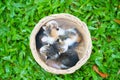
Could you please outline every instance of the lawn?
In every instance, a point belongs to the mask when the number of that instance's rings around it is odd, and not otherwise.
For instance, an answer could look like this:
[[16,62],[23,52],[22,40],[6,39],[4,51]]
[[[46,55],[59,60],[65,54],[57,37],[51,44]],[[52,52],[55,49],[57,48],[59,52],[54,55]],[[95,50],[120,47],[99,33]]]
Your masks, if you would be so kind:
[[[118,0],[0,0],[0,80],[104,80],[120,80],[120,20],[120,1]],[[34,59],[31,52],[29,45],[29,41],[30,35],[34,27],[38,22],[40,19],[44,17],[56,13],[69,13],[77,17],[86,23],[91,34],[92,42],[93,46],[92,53],[90,58],[85,65],[84,65],[78,70],[75,73],[66,75],[58,75],[52,74],[47,72],[38,65]],[[108,77],[107,78],[103,78],[92,69],[93,65],[97,66],[100,72],[107,73]]]

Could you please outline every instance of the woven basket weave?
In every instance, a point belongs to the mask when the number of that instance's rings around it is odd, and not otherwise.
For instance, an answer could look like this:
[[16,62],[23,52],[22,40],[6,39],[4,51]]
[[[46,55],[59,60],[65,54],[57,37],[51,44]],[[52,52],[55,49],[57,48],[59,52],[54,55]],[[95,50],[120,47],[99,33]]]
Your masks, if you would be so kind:
[[[59,14],[56,14],[48,16],[40,20],[38,23],[34,28],[31,34],[30,39],[30,46],[32,53],[33,56],[38,64],[48,72],[56,74],[69,74],[74,72],[79,69],[82,65],[86,63],[86,62],[89,58],[92,50],[92,43],[90,34],[88,29],[85,23],[80,20],[76,17],[72,15],[63,13]],[[80,58],[80,59],[75,66],[72,67],[68,69],[63,70],[59,70],[51,67],[45,64],[44,62],[40,57],[39,53],[36,48],[36,41],[35,39],[37,38],[35,38],[40,29],[46,22],[50,21],[51,20],[62,20],[70,22],[70,23],[74,23],[75,25],[75,26],[82,35],[83,36],[84,50],[82,46],[82,49],[80,45],[80,47],[78,47],[78,55]],[[79,54],[80,53],[82,54]]]

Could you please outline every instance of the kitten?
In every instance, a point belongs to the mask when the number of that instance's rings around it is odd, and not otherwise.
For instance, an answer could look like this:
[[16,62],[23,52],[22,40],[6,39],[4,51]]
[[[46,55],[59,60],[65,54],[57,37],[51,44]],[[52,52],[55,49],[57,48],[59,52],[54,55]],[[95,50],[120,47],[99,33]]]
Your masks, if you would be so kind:
[[[68,68],[73,67],[79,60],[77,53],[74,49],[69,49],[64,53],[63,53],[59,56],[58,61],[59,61]],[[60,66],[62,67],[60,68],[66,68],[64,67]]]
[[78,42],[78,44],[81,40],[81,38],[79,34],[78,33],[77,29],[73,28],[74,29],[67,29],[65,33],[65,35],[61,36],[59,36],[61,40],[65,43],[65,45],[71,46],[75,43]]
[[45,31],[43,32],[47,35],[45,36],[43,36],[42,40],[41,38],[42,42],[45,42],[49,44],[53,44],[58,38],[59,37],[58,34],[58,29],[59,31],[58,25],[56,21],[52,20],[53,21],[48,21],[50,22],[46,23],[46,26],[43,26],[43,28]]
[[64,53],[60,54],[60,56],[56,59],[52,60],[54,59],[48,59],[46,62],[47,65],[57,69],[67,69],[74,66],[79,60],[78,56],[76,51],[72,49],[70,49]]
[[54,59],[58,57],[61,53],[66,52],[68,48],[68,46],[65,46],[64,43],[62,43],[59,39],[57,40],[52,44],[45,45],[40,48],[40,54],[46,59],[51,58],[49,59]]
[[73,29],[69,29],[65,30],[65,34],[64,35],[60,35],[58,40],[59,40],[56,44],[60,46],[58,46],[60,50],[60,53],[63,53],[67,51],[69,47],[70,48],[74,48],[73,47],[75,48],[77,45],[78,47],[78,45],[81,40],[81,38],[78,34],[76,29],[74,27]]
[[53,45],[49,44],[47,45],[45,45],[40,48],[40,53],[43,58],[44,56],[45,61],[47,59],[55,59],[59,57],[59,51],[57,47],[55,46],[57,45]]
[[52,33],[51,32],[52,29],[57,30],[59,29],[58,24],[55,20],[52,20],[48,22],[44,25],[46,26],[43,26],[43,28],[46,32],[48,35]]

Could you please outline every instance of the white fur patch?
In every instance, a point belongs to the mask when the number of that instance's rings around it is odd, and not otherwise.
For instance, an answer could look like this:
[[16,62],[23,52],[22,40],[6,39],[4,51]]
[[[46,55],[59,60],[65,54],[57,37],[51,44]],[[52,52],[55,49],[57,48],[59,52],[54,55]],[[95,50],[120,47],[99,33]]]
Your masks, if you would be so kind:
[[53,60],[50,60],[50,59],[46,61],[46,63],[47,65],[57,69],[60,69],[60,63]]
[[63,49],[63,53],[67,51],[68,49],[68,45],[64,44],[64,45],[60,47]]
[[75,29],[68,29],[65,31],[74,32],[72,33],[77,33]]
[[65,35],[65,30],[61,28],[59,28],[58,33],[58,35]]
[[41,54],[45,53],[46,49],[48,46],[46,45],[40,48],[40,52]]
[[64,40],[65,44],[69,46],[73,45],[77,40],[77,37],[79,36],[75,36],[71,39],[72,38],[66,38],[68,39]]
[[56,64],[52,64],[51,67],[55,68],[60,69],[60,66],[59,65],[55,63]]
[[62,64],[59,66],[62,68],[68,68],[68,67]]
[[44,36],[41,40],[41,41],[49,44],[53,44],[55,41],[55,39],[51,37],[47,36]]

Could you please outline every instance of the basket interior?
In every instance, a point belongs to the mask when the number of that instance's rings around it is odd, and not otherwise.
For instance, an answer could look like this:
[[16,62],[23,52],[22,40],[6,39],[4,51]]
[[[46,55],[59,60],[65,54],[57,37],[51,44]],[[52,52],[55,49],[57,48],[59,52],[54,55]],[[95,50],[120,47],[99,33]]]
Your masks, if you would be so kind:
[[[85,42],[84,37],[81,32],[80,29],[79,30],[78,28],[81,26],[79,26],[74,22],[73,22],[70,20],[62,18],[58,18],[60,19],[55,19],[56,22],[57,20],[59,27],[60,27],[64,29],[75,28],[77,28],[78,30],[80,33],[81,35],[80,36],[82,39],[80,43],[79,44],[75,49],[78,55],[79,59],[81,59],[85,54],[84,55],[85,47]],[[36,48],[39,55],[40,53],[39,52],[39,48],[41,48],[42,47],[41,42],[39,43],[38,39],[37,39],[39,35],[41,35],[42,32],[41,27],[40,29],[36,36]],[[44,61],[40,55],[41,60],[44,62]],[[43,24],[43,26],[44,26],[44,25]]]

